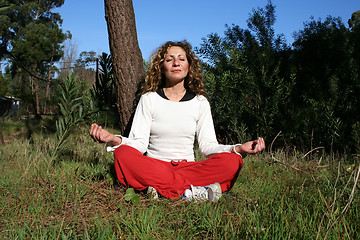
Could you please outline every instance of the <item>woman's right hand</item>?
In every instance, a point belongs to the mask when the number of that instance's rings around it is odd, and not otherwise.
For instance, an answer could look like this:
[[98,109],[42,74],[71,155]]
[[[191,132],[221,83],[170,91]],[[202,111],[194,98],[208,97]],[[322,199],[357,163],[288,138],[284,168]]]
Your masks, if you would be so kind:
[[106,130],[104,129],[100,126],[95,123],[93,123],[90,128],[90,135],[96,142],[101,143],[109,143],[112,145],[120,145],[122,141],[121,138],[114,135],[110,133]]

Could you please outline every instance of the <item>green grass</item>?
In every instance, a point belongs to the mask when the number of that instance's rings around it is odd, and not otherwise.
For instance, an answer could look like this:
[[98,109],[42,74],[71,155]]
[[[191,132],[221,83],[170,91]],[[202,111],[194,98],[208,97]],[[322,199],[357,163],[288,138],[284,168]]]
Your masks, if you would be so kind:
[[[123,199],[126,189],[111,179],[114,175],[113,161],[111,153],[106,153],[104,145],[93,143],[86,128],[80,128],[70,138],[64,148],[60,150],[51,170],[47,172],[47,164],[49,159],[48,150],[54,147],[54,135],[39,131],[33,134],[31,140],[18,133],[23,128],[21,124],[8,122],[2,126],[18,130],[5,131],[6,144],[0,146],[0,239],[185,239],[325,239],[356,239],[360,226],[360,202],[358,188],[351,196],[359,161],[350,157],[329,157],[319,152],[310,154],[303,158],[304,154],[278,151],[245,158],[243,168],[233,189],[227,193],[216,203],[204,202],[198,203],[164,199],[148,200],[145,193],[140,193],[140,204],[133,205]],[[341,215],[352,195],[353,199],[346,212]]]

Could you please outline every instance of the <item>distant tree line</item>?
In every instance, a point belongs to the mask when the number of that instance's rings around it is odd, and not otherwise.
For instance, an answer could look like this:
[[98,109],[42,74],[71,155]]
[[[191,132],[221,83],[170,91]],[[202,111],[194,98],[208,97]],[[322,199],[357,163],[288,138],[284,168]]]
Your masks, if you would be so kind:
[[341,151],[345,150],[352,153],[360,151],[360,18],[359,11],[354,13],[349,22],[349,29],[344,25],[340,18],[327,17],[324,21],[312,19],[304,24],[304,29],[294,33],[295,40],[291,47],[287,44],[283,34],[276,35],[274,30],[275,18],[275,7],[270,0],[265,8],[254,9],[247,22],[248,29],[241,28],[237,25],[227,26],[223,37],[216,33],[208,35],[196,51],[203,60],[205,82],[212,107],[216,130],[221,140],[225,142],[234,142],[265,135],[269,145],[281,131],[281,136],[276,141],[276,145],[300,148],[304,150],[322,146],[328,151]]

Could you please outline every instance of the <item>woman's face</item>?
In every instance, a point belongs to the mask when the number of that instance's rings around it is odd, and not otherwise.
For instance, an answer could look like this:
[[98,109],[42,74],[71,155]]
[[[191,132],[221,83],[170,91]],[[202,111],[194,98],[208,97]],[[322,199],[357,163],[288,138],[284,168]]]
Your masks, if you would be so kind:
[[189,64],[187,59],[185,50],[181,47],[175,46],[171,46],[173,47],[170,47],[164,58],[163,67],[162,71],[166,78],[166,84],[169,85],[174,85],[184,80],[188,73],[189,69]]

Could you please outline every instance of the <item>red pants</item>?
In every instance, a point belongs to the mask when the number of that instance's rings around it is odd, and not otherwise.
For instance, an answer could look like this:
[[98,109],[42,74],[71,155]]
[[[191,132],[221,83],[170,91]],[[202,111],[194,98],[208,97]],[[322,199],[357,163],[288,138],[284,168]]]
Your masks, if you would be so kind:
[[145,156],[136,149],[126,145],[122,145],[114,151],[116,173],[119,181],[126,186],[130,186],[138,190],[143,190],[150,186],[154,187],[162,196],[172,199],[178,198],[183,195],[185,190],[190,188],[191,185],[196,186],[205,186],[216,182],[220,183],[223,192],[231,189],[235,182],[243,162],[241,156],[234,153],[220,153],[212,156],[206,160],[197,162],[167,162]]

